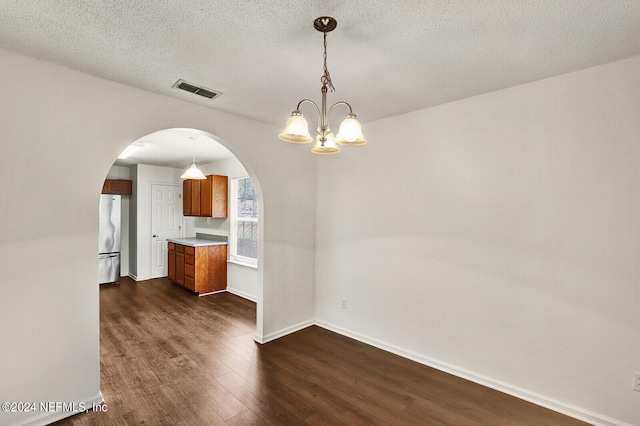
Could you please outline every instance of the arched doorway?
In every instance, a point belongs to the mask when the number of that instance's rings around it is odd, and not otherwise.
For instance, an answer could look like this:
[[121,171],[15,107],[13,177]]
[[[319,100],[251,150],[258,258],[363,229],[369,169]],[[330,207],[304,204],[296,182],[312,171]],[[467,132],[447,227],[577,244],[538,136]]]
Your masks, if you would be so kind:
[[[263,200],[260,184],[250,165],[233,147],[230,143],[208,132],[191,128],[170,128],[144,135],[129,146],[139,148],[137,152],[116,161],[107,175],[108,179],[123,179],[132,181],[132,195],[122,199],[122,275],[140,281],[161,276],[161,269],[157,269],[156,260],[166,260],[166,241],[162,252],[154,248],[159,242],[153,230],[154,206],[151,194],[159,188],[174,188],[181,192],[182,186],[180,176],[193,161],[206,174],[226,175],[231,179],[247,178],[251,180],[258,202],[258,236],[257,243],[258,261],[253,269],[244,265],[228,264],[230,284],[227,290],[255,302],[257,311],[256,336],[262,335],[262,268],[261,261],[263,250]],[[222,219],[183,217],[180,212],[179,237],[192,237],[199,233],[227,236],[231,234],[231,219]]]

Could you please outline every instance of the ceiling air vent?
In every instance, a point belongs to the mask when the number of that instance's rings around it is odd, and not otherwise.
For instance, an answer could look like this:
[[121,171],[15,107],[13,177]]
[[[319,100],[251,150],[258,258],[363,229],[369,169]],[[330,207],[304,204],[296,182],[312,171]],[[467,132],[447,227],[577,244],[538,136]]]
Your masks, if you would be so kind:
[[180,79],[171,87],[176,88],[205,97],[211,99],[222,95],[222,92],[220,92],[210,89],[198,86]]

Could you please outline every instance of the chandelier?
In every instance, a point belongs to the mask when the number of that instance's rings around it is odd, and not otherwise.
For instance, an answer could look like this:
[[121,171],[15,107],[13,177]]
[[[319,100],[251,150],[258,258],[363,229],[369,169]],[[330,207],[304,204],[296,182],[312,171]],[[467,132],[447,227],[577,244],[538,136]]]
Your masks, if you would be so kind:
[[[324,33],[324,73],[320,79],[322,84],[321,93],[321,107],[311,100],[307,99],[301,100],[287,121],[284,129],[278,137],[286,142],[302,144],[311,142],[313,139],[310,135],[307,122],[300,110],[300,106],[304,103],[310,103],[314,105],[319,115],[318,122],[316,142],[311,151],[317,154],[331,154],[340,152],[338,145],[349,146],[365,145],[366,140],[362,134],[361,126],[348,103],[343,101],[337,102],[331,106],[327,112],[326,90],[335,91],[327,66],[327,33],[333,31],[337,25],[337,21],[330,17],[319,17],[314,22],[314,28]],[[339,105],[345,105],[350,110],[340,126],[338,134],[334,136],[329,125],[329,117],[332,110]]]

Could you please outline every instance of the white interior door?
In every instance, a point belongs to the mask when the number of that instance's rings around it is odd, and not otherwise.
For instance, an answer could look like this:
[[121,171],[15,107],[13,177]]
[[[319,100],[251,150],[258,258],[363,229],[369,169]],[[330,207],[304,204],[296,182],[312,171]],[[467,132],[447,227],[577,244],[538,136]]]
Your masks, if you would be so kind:
[[177,238],[181,236],[182,214],[182,205],[180,196],[181,192],[181,186],[177,185],[168,185],[152,184],[151,193],[151,252],[151,278],[164,277],[168,275],[168,265],[167,238]]

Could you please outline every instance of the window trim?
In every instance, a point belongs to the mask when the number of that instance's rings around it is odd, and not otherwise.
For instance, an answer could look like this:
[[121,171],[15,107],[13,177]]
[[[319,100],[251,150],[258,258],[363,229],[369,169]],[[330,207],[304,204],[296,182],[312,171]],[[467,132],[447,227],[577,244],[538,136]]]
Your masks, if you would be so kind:
[[230,263],[252,268],[257,268],[258,260],[239,255],[237,253],[237,225],[239,221],[248,222],[259,223],[259,218],[238,218],[238,184],[240,180],[248,179],[252,180],[250,176],[241,176],[243,177],[231,178],[230,192],[231,194],[230,216],[229,251],[229,256],[228,263]]

